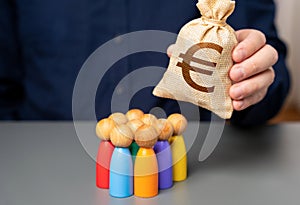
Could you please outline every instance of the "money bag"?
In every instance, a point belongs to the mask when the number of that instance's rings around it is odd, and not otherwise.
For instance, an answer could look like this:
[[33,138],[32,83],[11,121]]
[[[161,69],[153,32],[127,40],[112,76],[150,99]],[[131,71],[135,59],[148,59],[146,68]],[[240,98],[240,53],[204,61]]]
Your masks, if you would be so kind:
[[223,119],[230,119],[233,111],[232,101],[229,95],[229,90],[231,83],[228,72],[233,65],[232,52],[237,43],[235,33],[232,27],[226,23],[227,18],[231,15],[234,10],[235,5],[235,1],[227,0],[199,0],[197,6],[201,13],[201,17],[191,21],[182,27],[178,35],[168,67],[162,78],[152,92],[155,96],[189,102],[209,110],[216,114]]

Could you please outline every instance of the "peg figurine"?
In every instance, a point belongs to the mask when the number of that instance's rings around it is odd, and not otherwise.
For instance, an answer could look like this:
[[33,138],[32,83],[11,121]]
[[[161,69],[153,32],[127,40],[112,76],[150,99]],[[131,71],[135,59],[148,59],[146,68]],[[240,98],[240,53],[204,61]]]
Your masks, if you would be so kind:
[[123,124],[117,124],[112,130],[110,134],[110,138],[115,147],[111,160],[110,167],[110,188],[109,192],[111,196],[121,198],[128,197],[133,194],[133,164],[131,154],[128,148],[132,142],[133,138],[133,133],[127,125]]
[[157,196],[158,192],[158,165],[155,153],[153,147],[157,140],[158,134],[156,129],[151,125],[145,124],[138,128],[135,134],[135,138],[136,142],[140,147],[135,160],[134,169],[134,194],[139,197],[144,197],[144,198]]
[[172,160],[172,154],[170,146],[168,140],[172,135],[173,133],[173,127],[171,123],[165,119],[159,119],[158,122],[158,128],[160,132],[159,133],[158,140],[154,146],[154,150],[156,154],[158,163],[159,174],[158,179],[159,177],[159,189],[167,189],[173,186],[173,181]]
[[113,113],[108,117],[111,119],[117,124],[126,124],[128,121],[127,117],[122,113],[118,112],[114,113]]
[[[137,129],[143,125],[144,124],[141,120],[137,119],[132,119],[134,120],[130,120],[126,125],[130,127],[133,133],[135,133]],[[134,138],[133,141],[129,147],[129,149],[131,153],[133,160],[134,163],[135,161],[135,160],[137,153],[139,149],[139,147]]]
[[144,114],[141,119],[142,122],[147,125],[151,125],[154,126],[155,129],[157,129],[157,118],[152,114]]
[[96,160],[96,186],[100,188],[108,189],[109,187],[109,172],[111,157],[114,150],[114,147],[110,140],[110,132],[114,127],[115,124],[113,120],[107,118],[99,121],[96,126],[96,134],[101,140],[101,141],[98,148],[98,152]]
[[134,119],[139,119],[139,120],[143,117],[144,113],[142,110],[138,109],[133,109],[129,110],[126,114],[126,118],[127,116],[128,121],[130,121]]
[[169,140],[171,146],[173,165],[173,181],[182,181],[186,179],[187,175],[187,160],[185,143],[182,134],[185,130],[187,126],[187,122],[186,118],[182,115],[177,113],[173,114],[172,114],[166,119],[172,124],[174,131],[172,138],[171,136]]

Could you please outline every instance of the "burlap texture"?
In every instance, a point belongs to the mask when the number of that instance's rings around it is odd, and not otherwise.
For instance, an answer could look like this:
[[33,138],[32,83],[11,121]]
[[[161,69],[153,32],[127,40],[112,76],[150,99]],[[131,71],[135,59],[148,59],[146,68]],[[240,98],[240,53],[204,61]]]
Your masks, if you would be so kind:
[[237,42],[234,30],[225,21],[233,11],[235,6],[235,1],[225,0],[199,0],[197,6],[201,13],[202,17],[191,21],[182,27],[178,35],[168,67],[162,79],[154,89],[153,94],[160,97],[175,99],[181,101],[186,101],[207,109],[213,112],[222,118],[229,119],[233,113],[232,101],[228,94],[231,82],[227,73],[233,64],[232,57],[232,51]]

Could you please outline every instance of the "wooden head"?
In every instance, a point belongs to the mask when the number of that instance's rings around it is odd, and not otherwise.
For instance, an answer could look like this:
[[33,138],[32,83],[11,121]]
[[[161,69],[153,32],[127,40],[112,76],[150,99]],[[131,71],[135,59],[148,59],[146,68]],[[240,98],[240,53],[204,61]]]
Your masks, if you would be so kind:
[[134,137],[137,144],[141,147],[148,148],[152,148],[155,144],[157,141],[158,134],[157,130],[151,125],[145,124],[140,127],[139,127],[135,133],[135,135]]
[[125,124],[133,131],[131,132],[135,133],[137,129],[143,125],[145,124],[140,120],[138,119],[134,119],[129,121]]
[[124,124],[117,124],[112,130],[110,134],[110,139],[113,145],[114,145],[117,147],[129,147],[133,140],[134,135],[130,128],[126,125]]
[[136,109],[133,109],[129,110],[126,114],[126,118],[127,116],[128,121],[135,119],[141,119],[143,117],[144,113],[142,110]]
[[97,123],[96,128],[96,134],[100,139],[105,140],[110,140],[110,133],[113,128],[114,128],[115,124],[113,120],[108,118],[106,118],[101,120]]
[[185,130],[187,126],[187,122],[186,118],[182,115],[177,113],[173,114],[172,114],[166,119],[172,124],[174,131],[173,135],[182,135],[182,134]]
[[168,120],[164,119],[159,119],[158,122],[157,126],[159,131],[158,141],[159,140],[168,140],[173,134],[173,127],[172,125]]
[[114,113],[113,113],[108,117],[111,119],[117,124],[126,124],[128,120],[126,116],[122,113],[118,112]]
[[157,128],[157,122],[158,124],[157,119],[153,114],[144,114],[141,119],[142,120],[144,124],[149,125],[151,125],[155,127],[156,130]]

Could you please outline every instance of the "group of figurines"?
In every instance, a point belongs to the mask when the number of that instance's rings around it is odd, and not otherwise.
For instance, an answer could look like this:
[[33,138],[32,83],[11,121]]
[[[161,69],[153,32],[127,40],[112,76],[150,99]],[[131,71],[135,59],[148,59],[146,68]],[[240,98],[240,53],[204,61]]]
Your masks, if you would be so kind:
[[96,134],[101,140],[99,145],[96,166],[96,186],[103,189],[109,189],[109,194],[114,197],[122,198],[134,195],[140,197],[155,197],[160,189],[167,189],[173,186],[173,181],[182,181],[186,179],[187,175],[187,160],[185,143],[182,134],[185,130],[187,126],[187,119],[182,115],[177,113],[169,115],[167,119],[158,119],[152,114],[146,114],[142,111],[138,109],[131,109],[125,114],[119,112],[111,114],[108,118],[103,119],[98,122],[96,126]]

